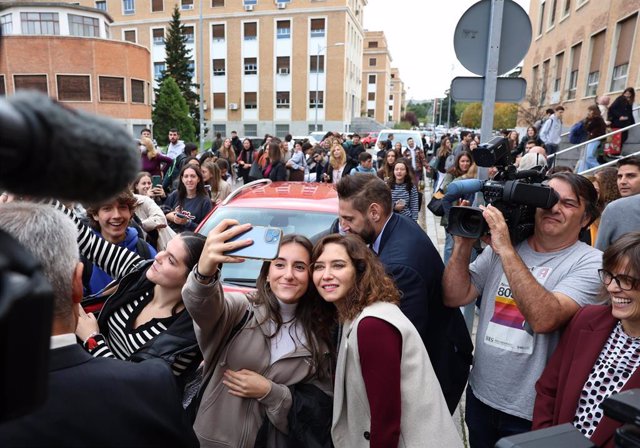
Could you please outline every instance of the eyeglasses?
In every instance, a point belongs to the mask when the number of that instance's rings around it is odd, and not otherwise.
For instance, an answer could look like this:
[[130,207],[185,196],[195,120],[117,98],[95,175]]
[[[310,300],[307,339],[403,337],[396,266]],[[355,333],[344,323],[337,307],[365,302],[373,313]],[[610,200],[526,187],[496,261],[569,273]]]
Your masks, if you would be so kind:
[[615,280],[616,284],[621,290],[626,291],[634,290],[640,281],[640,280],[630,276],[624,275],[619,275],[615,276],[610,272],[603,269],[599,269],[598,271],[601,281],[607,286],[611,284],[611,282]]

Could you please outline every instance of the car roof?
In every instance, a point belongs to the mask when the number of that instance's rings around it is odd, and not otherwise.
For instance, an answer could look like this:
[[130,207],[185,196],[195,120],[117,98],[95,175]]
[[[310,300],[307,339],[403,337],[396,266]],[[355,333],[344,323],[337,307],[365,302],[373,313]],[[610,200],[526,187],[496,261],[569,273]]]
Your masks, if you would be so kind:
[[257,208],[304,210],[312,212],[335,213],[338,207],[337,192],[332,184],[305,182],[271,182],[269,183],[259,183],[242,188],[229,201],[225,201],[221,206],[228,207]]

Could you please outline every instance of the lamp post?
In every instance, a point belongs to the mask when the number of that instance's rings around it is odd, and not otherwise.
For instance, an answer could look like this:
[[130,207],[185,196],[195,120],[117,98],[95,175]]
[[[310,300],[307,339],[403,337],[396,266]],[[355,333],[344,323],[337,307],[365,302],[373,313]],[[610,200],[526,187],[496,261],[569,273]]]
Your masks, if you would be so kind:
[[204,0],[201,0],[199,4],[199,51],[198,49],[199,57],[199,66],[198,70],[199,74],[199,130],[200,128],[199,137],[199,150],[204,152],[204,105],[205,101],[204,96],[204,57],[203,34],[203,4]]
[[[319,61],[320,53],[326,49],[332,47],[345,46],[344,42],[337,42],[337,43],[329,45],[322,47],[318,44],[318,49],[316,55],[316,75],[315,79],[316,83],[315,90],[315,111],[314,130],[318,132],[318,105],[319,83]],[[324,65],[326,67],[327,60]],[[326,69],[324,73],[327,73]]]

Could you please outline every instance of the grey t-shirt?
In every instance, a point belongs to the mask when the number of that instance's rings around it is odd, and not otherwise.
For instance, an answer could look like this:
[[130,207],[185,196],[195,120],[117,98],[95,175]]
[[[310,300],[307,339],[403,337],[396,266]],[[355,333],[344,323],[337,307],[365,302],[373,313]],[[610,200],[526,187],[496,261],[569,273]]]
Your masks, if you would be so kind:
[[[509,414],[531,420],[535,398],[534,386],[556,347],[560,336],[560,331],[547,334],[534,334],[518,309],[498,256],[489,247],[470,265],[471,281],[482,295],[482,299],[473,366],[469,382],[475,396],[485,404]],[[582,306],[596,302],[596,296],[600,289],[600,283],[597,271],[601,266],[602,252],[580,242],[558,252],[545,253],[535,252],[525,240],[516,247],[518,254],[540,284],[550,291],[565,294]]]

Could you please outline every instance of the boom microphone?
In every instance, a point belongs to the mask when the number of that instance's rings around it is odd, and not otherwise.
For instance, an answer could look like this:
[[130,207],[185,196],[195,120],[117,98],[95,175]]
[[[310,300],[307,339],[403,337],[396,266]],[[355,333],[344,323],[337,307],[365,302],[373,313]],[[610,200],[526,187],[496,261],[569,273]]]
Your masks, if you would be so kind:
[[122,125],[110,119],[70,109],[39,92],[21,91],[6,100],[0,100],[0,187],[18,195],[41,197],[51,197],[88,203],[104,200],[114,196],[126,188],[140,170],[140,157],[135,140]]

